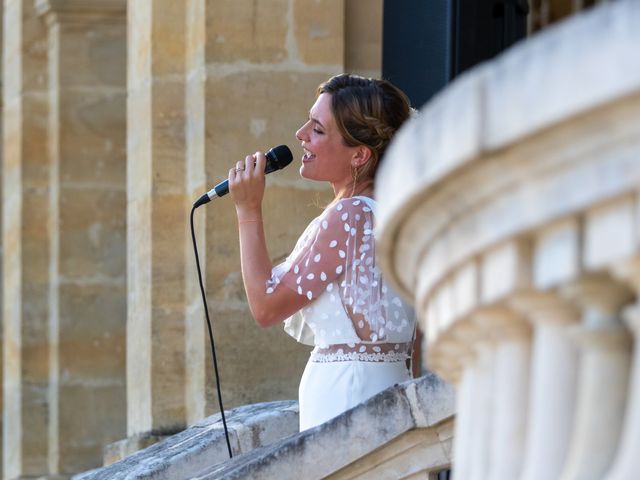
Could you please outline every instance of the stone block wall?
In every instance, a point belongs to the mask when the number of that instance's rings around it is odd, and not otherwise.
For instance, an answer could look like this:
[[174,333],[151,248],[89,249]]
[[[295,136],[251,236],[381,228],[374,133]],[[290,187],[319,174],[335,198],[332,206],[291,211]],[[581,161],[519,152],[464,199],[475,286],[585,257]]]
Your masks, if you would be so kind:
[[[128,452],[196,422],[218,410],[188,228],[188,212],[195,198],[225,177],[229,167],[248,154],[286,142],[297,160],[287,170],[269,177],[265,205],[267,238],[274,263],[284,258],[310,219],[331,199],[328,187],[303,181],[296,170],[301,151],[293,133],[306,118],[318,84],[343,70],[378,76],[380,69],[382,0],[261,0],[247,3],[227,0],[152,0],[5,0],[1,10],[4,17],[2,79],[2,270],[3,478],[35,477],[62,478],[101,465],[104,446],[117,441]],[[196,229],[219,353],[225,407],[297,397],[297,385],[309,352],[278,329],[262,330],[251,320],[241,284],[237,233],[232,202],[226,198],[196,212]]]
[[[380,75],[381,50],[382,2],[332,0],[320,2],[312,0],[284,0],[245,2],[214,0],[206,3],[206,84],[205,135],[206,179],[212,185],[226,178],[228,169],[248,154],[284,143],[293,148],[294,162],[286,169],[268,177],[264,206],[266,234],[272,260],[276,263],[284,258],[308,223],[332,197],[326,186],[303,180],[298,173],[301,150],[294,133],[306,119],[318,85],[332,75],[346,70],[375,75]],[[252,402],[297,397],[297,386],[310,348],[295,343],[278,328],[264,330],[256,326],[247,308],[239,268],[239,249],[233,204],[226,198],[197,214],[206,216],[206,241],[207,283],[221,364],[224,399],[229,407]],[[207,412],[217,411],[213,393],[209,391]],[[212,388],[212,371],[207,367],[208,389]]]

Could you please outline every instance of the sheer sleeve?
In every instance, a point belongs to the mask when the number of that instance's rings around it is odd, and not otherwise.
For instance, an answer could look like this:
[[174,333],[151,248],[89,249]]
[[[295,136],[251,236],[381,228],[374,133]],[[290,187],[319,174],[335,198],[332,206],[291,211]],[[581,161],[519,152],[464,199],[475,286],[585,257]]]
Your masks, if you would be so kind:
[[305,231],[291,254],[284,263],[274,268],[272,277],[267,286],[267,293],[271,292],[275,285],[282,283],[299,294],[305,296],[312,301],[328,288],[331,290],[334,281],[344,276],[347,266],[347,253],[352,230],[356,231],[358,223],[362,223],[362,217],[356,221],[356,213],[349,210],[348,206],[344,200],[327,208],[322,215],[314,220]]
[[272,276],[266,287],[267,293],[271,293],[281,284],[312,301],[326,291],[334,295],[339,295],[345,308],[351,317],[358,335],[365,340],[378,341],[385,337],[385,329],[386,309],[381,297],[383,287],[380,272],[376,265],[373,232],[373,212],[366,202],[356,198],[347,198],[339,201],[329,207],[311,223],[300,238],[293,251],[285,261],[273,269]]

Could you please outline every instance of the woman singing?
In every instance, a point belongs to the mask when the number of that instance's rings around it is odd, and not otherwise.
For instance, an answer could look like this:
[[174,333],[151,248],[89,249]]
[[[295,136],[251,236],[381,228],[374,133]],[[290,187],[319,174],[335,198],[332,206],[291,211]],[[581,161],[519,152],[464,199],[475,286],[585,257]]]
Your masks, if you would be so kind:
[[386,388],[411,378],[407,366],[416,323],[412,311],[387,285],[377,265],[374,234],[376,204],[372,197],[374,175],[384,152],[394,134],[409,116],[411,110],[406,95],[387,81],[341,74],[320,85],[308,119],[295,134],[304,151],[300,173],[303,178],[331,183],[335,198],[301,235],[292,252],[282,264],[273,267],[267,250],[262,221],[265,156],[260,152],[248,156],[229,171],[229,184],[238,217],[243,281],[251,311],[257,323],[265,328],[285,321],[285,330],[299,341],[314,345],[299,386],[300,430],[311,428],[336,416]]

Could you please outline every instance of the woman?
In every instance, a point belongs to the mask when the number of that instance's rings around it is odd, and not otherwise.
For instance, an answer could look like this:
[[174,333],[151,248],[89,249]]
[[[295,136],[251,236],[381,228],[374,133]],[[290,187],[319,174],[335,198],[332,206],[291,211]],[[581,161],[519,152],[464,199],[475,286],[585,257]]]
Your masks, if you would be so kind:
[[260,152],[248,156],[229,171],[229,183],[238,218],[243,279],[251,312],[259,325],[265,327],[277,324],[288,318],[284,329],[306,344],[311,337],[315,346],[299,385],[300,430],[313,427],[341,413],[391,385],[411,378],[407,366],[415,325],[412,311],[385,283],[376,264],[373,230],[374,222],[373,179],[379,162],[394,133],[410,115],[410,108],[406,95],[388,82],[344,74],[333,77],[319,86],[316,100],[310,111],[308,121],[295,133],[304,151],[300,173],[303,178],[330,182],[336,197],[322,214],[310,223],[286,261],[273,268],[267,250],[262,222],[265,155]]

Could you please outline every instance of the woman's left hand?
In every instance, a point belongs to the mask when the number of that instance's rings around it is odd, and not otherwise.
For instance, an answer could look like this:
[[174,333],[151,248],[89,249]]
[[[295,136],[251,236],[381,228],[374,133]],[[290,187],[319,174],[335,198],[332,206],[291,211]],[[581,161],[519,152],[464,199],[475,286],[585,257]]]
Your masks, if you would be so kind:
[[261,212],[261,207],[264,194],[265,184],[265,170],[266,158],[264,152],[256,152],[255,154],[246,156],[244,162],[238,161],[235,168],[230,169],[228,178],[229,182],[229,190],[236,207],[236,210],[239,220],[242,216],[251,215],[257,212]]

